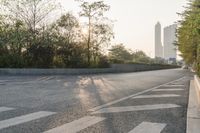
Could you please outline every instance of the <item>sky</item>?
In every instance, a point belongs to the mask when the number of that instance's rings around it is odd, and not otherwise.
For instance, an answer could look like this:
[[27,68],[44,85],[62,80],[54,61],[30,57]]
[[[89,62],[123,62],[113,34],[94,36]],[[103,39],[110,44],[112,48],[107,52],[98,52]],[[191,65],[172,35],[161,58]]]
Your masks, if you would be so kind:
[[[114,25],[115,38],[113,41],[114,44],[122,43],[128,48],[130,48],[134,50],[142,50],[149,56],[154,57],[154,28],[155,24],[159,21],[161,24],[163,29],[166,26],[173,24],[178,20],[180,20],[180,17],[176,14],[181,12],[184,11],[184,6],[186,6],[187,0],[104,0],[106,4],[110,5],[111,7],[110,11],[106,14],[110,19],[115,20]],[[66,11],[70,11],[74,13],[75,14],[80,10],[79,8],[79,4],[73,0],[60,0],[62,5]],[[93,0],[88,0],[91,1],[95,1]]]

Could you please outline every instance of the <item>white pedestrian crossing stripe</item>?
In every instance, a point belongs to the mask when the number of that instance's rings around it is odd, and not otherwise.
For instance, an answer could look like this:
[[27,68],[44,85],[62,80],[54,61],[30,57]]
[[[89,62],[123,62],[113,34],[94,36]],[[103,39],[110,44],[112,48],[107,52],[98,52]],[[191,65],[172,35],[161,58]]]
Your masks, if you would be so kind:
[[162,91],[183,91],[185,89],[157,89],[155,90],[151,90],[155,92]]
[[160,98],[173,97],[180,97],[180,95],[170,94],[164,94],[162,95],[142,95],[131,98],[133,99],[137,99],[150,98]]
[[14,108],[2,107],[0,107],[0,112],[11,111],[9,110],[14,110]]
[[158,133],[162,132],[162,131],[166,126],[166,124],[158,123],[144,122],[142,122],[142,123],[129,132],[130,133]]
[[5,120],[0,121],[0,130],[6,128],[17,125],[31,121],[45,117],[55,114],[56,113],[52,112],[41,111],[39,112],[33,113],[25,115],[24,115],[17,117]]
[[136,106],[132,106],[118,107],[114,107],[104,108],[94,112],[91,114],[95,114],[108,113],[117,113],[124,112],[139,111],[152,110],[163,109],[174,108],[181,107],[181,106],[174,104],[157,104],[153,105],[148,105]]
[[82,118],[71,122],[63,125],[59,127],[57,127],[43,133],[75,133],[80,131],[86,128],[102,121],[106,119],[102,117],[88,116],[87,116]]

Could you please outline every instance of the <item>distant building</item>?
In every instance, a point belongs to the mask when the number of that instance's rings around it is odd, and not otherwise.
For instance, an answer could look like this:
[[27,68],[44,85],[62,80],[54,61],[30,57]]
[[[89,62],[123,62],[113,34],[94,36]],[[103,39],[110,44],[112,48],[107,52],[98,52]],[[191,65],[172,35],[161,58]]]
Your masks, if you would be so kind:
[[168,26],[164,28],[164,59],[168,61],[169,63],[171,62],[175,62],[177,57],[177,53],[176,46],[174,44],[176,40],[176,31],[177,25],[175,24]]
[[155,59],[156,57],[163,58],[163,48],[161,40],[161,24],[158,22],[155,26]]

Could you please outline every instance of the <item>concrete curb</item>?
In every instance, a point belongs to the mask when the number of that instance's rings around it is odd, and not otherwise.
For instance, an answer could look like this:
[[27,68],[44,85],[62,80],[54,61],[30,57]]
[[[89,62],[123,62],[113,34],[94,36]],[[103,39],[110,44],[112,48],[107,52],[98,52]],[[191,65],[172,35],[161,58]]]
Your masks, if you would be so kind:
[[200,106],[199,97],[200,85],[199,87],[200,83],[199,80],[197,76],[195,76],[194,81],[193,79],[190,83],[190,88],[189,99],[187,113],[187,129],[186,133],[199,133],[200,131]]
[[194,86],[195,86],[198,98],[198,103],[200,103],[200,80],[198,76],[196,74],[194,77]]

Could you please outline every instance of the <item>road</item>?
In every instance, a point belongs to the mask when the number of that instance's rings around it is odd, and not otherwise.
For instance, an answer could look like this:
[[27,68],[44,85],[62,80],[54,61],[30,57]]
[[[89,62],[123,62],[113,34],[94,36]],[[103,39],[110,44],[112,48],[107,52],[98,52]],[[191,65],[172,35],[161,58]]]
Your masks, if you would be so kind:
[[191,74],[188,70],[174,69],[169,70],[163,70],[143,72],[118,74],[88,75],[74,76],[0,76],[0,133],[38,133],[42,132],[49,133],[123,133],[184,133],[186,130],[186,115],[188,100],[188,96],[189,82],[191,78]]

